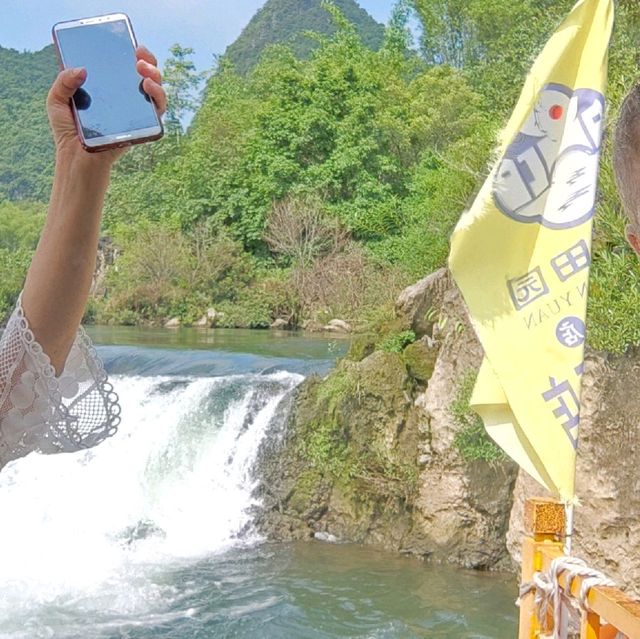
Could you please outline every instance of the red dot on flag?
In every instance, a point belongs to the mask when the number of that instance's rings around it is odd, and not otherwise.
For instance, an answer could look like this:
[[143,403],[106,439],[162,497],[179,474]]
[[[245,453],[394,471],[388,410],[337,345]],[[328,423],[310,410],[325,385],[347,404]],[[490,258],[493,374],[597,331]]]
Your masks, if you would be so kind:
[[562,118],[564,111],[563,107],[559,105],[554,105],[549,109],[549,113],[550,117],[554,120],[558,120]]

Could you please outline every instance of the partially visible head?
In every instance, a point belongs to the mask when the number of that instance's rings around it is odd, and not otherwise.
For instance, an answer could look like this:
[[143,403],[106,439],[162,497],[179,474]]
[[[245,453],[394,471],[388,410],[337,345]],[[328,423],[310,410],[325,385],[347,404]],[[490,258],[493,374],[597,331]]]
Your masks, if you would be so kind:
[[637,254],[640,255],[640,84],[637,84],[625,99],[622,105],[615,133],[614,148],[614,170],[619,192],[628,220],[626,233],[628,241]]

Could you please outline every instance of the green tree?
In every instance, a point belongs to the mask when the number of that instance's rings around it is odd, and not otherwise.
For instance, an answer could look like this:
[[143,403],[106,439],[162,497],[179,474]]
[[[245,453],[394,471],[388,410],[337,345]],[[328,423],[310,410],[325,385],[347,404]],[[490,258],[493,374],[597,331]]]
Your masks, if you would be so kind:
[[33,200],[46,201],[52,184],[54,152],[45,106],[47,92],[57,72],[57,65],[53,47],[49,46],[38,52],[21,52],[0,47],[0,126],[2,143],[0,147],[0,198],[5,197],[12,200]]
[[194,55],[194,50],[189,47],[184,47],[176,43],[170,47],[170,57],[166,60],[163,70],[163,79],[168,100],[165,120],[168,133],[178,137],[183,133],[182,121],[185,116],[196,111],[200,101],[196,96],[198,89],[204,78],[204,74],[196,72],[196,67],[190,56]]
[[574,4],[573,0],[427,0],[412,0],[423,25],[423,53],[428,63],[436,65],[445,64],[463,70],[470,83],[486,97],[485,109],[505,117],[513,106],[522,86],[522,81],[540,49],[561,20]]
[[22,201],[14,203],[9,201],[0,203],[0,249],[5,249],[9,251],[18,251],[23,249],[29,251],[34,250],[37,244],[44,221],[45,215],[45,206],[40,203]]
[[44,205],[40,203],[22,201],[15,203],[4,201],[0,204],[0,321],[5,318],[13,308],[23,284],[30,261],[41,231],[45,216]]

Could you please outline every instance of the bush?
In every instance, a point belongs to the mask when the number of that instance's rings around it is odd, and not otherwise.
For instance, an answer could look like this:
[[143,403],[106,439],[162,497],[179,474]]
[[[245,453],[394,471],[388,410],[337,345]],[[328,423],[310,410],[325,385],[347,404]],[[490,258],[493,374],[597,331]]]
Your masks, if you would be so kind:
[[0,279],[0,320],[6,320],[12,311],[23,286],[26,273],[30,263],[32,255],[32,251],[23,248],[16,251],[9,250],[5,248],[0,248],[0,272],[2,276]]
[[244,251],[239,243],[225,237],[215,237],[202,228],[197,228],[189,235],[164,224],[146,222],[142,227],[119,230],[116,240],[121,254],[108,273],[106,283],[107,296],[98,303],[97,321],[112,323],[159,323],[171,317],[178,317],[183,324],[192,324],[201,317],[209,307],[228,303],[227,310],[230,322],[235,322],[236,302],[242,299],[246,306],[252,305],[250,325],[264,326],[268,315],[263,308],[264,304],[247,295],[247,291],[256,279],[256,260]]
[[201,293],[214,304],[224,301],[238,299],[244,289],[252,283],[256,276],[256,261],[251,255],[245,252],[239,243],[226,237],[212,239],[198,250],[192,250],[192,273],[190,285],[193,289]]
[[317,319],[323,322],[336,318],[342,318],[353,324],[362,323],[363,316],[372,309],[394,303],[399,293],[409,283],[406,274],[399,269],[374,259],[359,245],[351,244],[342,252],[317,259],[310,267],[294,269],[292,276],[292,284],[300,301],[301,313],[304,317]]
[[179,232],[162,225],[147,223],[142,228],[125,230],[114,240],[121,252],[106,277],[107,296],[98,307],[97,318],[101,322],[130,324],[141,322],[150,322],[166,318],[183,295],[183,291],[188,290],[191,278],[191,257],[189,247],[183,235]]
[[387,336],[377,344],[377,349],[385,352],[396,353],[402,353],[406,347],[416,341],[416,334],[411,329],[397,333],[392,333]]
[[328,217],[323,202],[318,198],[290,198],[274,204],[268,218],[264,238],[273,252],[290,259],[296,267],[306,267],[319,257],[341,253],[349,238],[349,234],[336,219]]
[[33,250],[37,245],[45,218],[45,207],[41,203],[21,202],[1,202],[0,207],[0,249],[6,249],[10,251],[17,251],[23,249]]
[[268,328],[276,318],[282,318],[293,324],[297,322],[298,303],[291,285],[288,271],[275,271],[260,273],[251,285],[243,289],[233,302],[226,301],[216,306],[216,310],[222,312],[222,318],[218,321],[217,326],[233,328]]
[[477,376],[476,372],[470,371],[462,379],[458,387],[455,398],[450,407],[449,411],[460,430],[455,434],[454,445],[465,460],[470,461],[480,460],[491,463],[506,459],[505,453],[489,437],[480,416],[472,410],[469,403],[475,384]]

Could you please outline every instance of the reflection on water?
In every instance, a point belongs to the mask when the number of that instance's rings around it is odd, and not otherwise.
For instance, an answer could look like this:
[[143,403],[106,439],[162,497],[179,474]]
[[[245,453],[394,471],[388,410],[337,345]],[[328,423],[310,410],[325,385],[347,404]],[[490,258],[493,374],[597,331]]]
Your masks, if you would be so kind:
[[334,359],[345,354],[349,344],[349,336],[337,334],[317,334],[298,331],[253,330],[243,329],[203,329],[185,328],[173,329],[136,327],[88,326],[86,330],[96,343],[104,345],[143,346],[182,349],[213,350],[248,353],[265,356],[280,357],[295,359]]
[[208,330],[185,328],[175,330],[141,327],[100,327],[88,327],[88,332],[99,347],[99,352],[109,373],[123,375],[168,375],[177,376],[186,375],[206,377],[229,375],[267,373],[282,371],[306,375],[314,373],[325,374],[333,367],[336,358],[345,355],[349,345],[349,338],[287,331],[267,331],[232,329],[212,329]]

